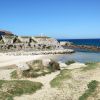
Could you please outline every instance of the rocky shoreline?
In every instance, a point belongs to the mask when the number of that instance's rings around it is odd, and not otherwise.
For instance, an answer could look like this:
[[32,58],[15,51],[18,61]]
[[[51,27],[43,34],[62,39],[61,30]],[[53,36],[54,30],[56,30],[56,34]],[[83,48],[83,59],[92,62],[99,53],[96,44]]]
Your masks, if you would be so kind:
[[75,49],[82,49],[90,51],[100,52],[100,47],[93,46],[81,45],[72,45],[67,47],[70,47],[68,48]]
[[64,48],[75,49],[81,49],[89,51],[100,52],[100,47],[99,46],[95,46],[85,45],[76,45],[71,42],[60,42],[60,43]]
[[15,52],[9,52],[1,54],[3,53],[0,54],[2,55],[13,55],[17,56],[18,55],[43,55],[47,54],[45,55],[50,54],[68,54],[76,52],[72,49],[63,49],[61,50],[56,50],[42,51],[31,51],[27,52],[23,51]]

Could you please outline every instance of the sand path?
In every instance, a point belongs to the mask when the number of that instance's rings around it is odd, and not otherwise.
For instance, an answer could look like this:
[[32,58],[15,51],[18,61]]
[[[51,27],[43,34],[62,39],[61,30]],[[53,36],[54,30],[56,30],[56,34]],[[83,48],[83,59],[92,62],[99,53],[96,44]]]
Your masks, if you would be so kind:
[[36,93],[29,95],[23,95],[19,97],[15,97],[14,100],[56,100],[57,90],[53,88],[50,87],[50,81],[56,77],[60,72],[59,71],[43,76],[33,79],[31,78],[32,79],[27,79],[31,81],[41,82],[43,85],[42,89],[38,90]]

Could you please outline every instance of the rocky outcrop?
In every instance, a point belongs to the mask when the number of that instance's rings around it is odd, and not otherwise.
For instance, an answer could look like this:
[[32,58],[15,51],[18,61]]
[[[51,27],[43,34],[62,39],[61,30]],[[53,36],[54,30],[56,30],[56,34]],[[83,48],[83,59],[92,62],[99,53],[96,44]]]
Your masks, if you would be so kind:
[[12,34],[12,32],[4,30],[0,30],[0,37],[2,35],[13,36],[15,34]]
[[[68,52],[72,53],[74,51],[68,51],[64,50],[64,49],[56,39],[50,37],[42,36],[38,37],[24,36],[16,36],[11,33],[12,32],[4,31],[0,31],[1,38],[0,39],[0,51],[3,52],[1,51],[6,52],[10,52],[23,51],[28,52],[33,51],[40,51],[38,52],[39,53],[35,52],[35,54],[57,54],[61,53],[59,54],[70,53]],[[43,52],[40,52],[41,51]]]
[[72,45],[68,46],[63,46],[66,47],[70,49],[77,49],[84,50],[93,51],[100,52],[100,47],[95,46],[83,45]]

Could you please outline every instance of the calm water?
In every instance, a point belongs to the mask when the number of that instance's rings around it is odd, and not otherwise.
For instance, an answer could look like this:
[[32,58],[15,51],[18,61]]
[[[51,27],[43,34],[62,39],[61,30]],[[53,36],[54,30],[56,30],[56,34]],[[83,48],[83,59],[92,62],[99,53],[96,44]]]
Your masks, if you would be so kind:
[[65,62],[69,60],[74,60],[75,61],[84,63],[85,62],[100,62],[100,53],[97,53],[93,52],[95,53],[91,52],[76,52],[72,54],[55,55],[54,55],[48,58],[54,59],[53,60]]
[[[51,56],[51,60],[52,58],[57,61],[60,61],[65,62],[69,60],[74,60],[75,61],[84,63],[85,62],[100,62],[100,52],[92,52],[82,49],[84,50],[80,49],[76,49],[75,51],[77,51],[75,53],[71,54],[55,55],[52,57]],[[77,45],[89,45],[96,46],[100,46],[100,39],[60,39],[57,41],[67,41],[72,42]]]

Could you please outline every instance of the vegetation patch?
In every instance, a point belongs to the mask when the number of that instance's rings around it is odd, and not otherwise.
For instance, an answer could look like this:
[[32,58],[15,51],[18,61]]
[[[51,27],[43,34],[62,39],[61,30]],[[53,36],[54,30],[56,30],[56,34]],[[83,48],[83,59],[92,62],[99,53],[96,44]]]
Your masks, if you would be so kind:
[[81,70],[84,71],[85,71],[97,68],[99,66],[98,63],[94,62],[88,62],[84,64],[88,65]]
[[88,87],[88,88],[83,95],[79,97],[79,100],[87,100],[88,97],[91,96],[93,92],[95,92],[96,89],[98,85],[98,81],[94,80],[93,80],[87,85]]
[[[57,62],[53,61],[52,60],[48,66],[44,66],[42,63],[42,60],[36,60],[30,63],[28,63],[28,64],[30,68],[27,70],[22,71],[21,75],[22,74],[21,76],[24,77],[28,78],[33,77],[43,76],[47,74],[51,74],[50,73],[60,69],[59,64]],[[12,72],[11,75],[12,78],[18,78],[17,70],[16,70]]]
[[23,94],[29,94],[34,93],[34,92],[42,87],[42,84],[38,82],[33,82],[26,80],[20,80],[22,81],[18,80],[14,80],[10,81],[4,80],[0,80],[0,100],[13,100],[14,95],[15,96],[19,96]]
[[71,71],[66,69],[63,70],[62,69],[59,75],[58,74],[56,78],[54,78],[50,83],[52,88],[53,87],[60,87],[64,80],[72,78],[71,77]]
[[15,70],[11,72],[11,78],[18,78],[17,70]]
[[68,65],[75,63],[75,61],[74,60],[70,60],[64,63]]

